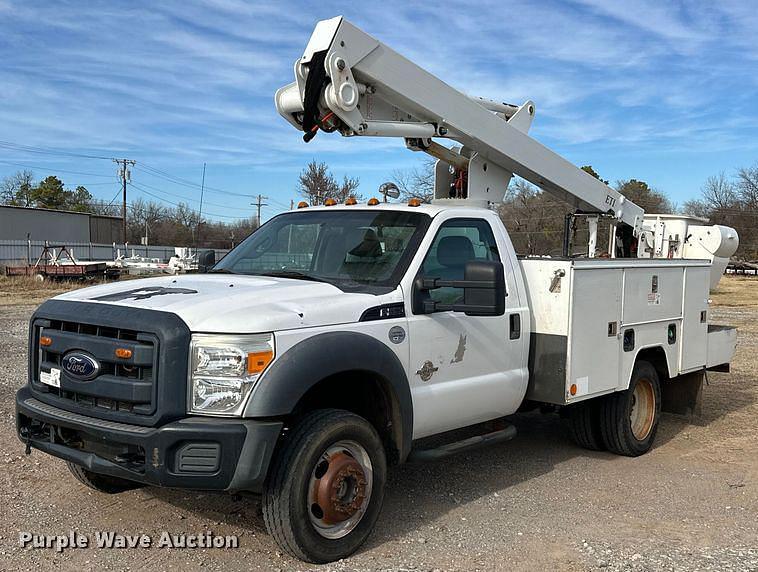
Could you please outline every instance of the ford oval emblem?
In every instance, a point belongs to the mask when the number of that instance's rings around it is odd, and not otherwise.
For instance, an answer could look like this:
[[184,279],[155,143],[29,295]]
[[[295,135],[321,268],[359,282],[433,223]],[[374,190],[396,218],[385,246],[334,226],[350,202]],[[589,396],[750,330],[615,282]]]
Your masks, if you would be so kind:
[[61,364],[62,369],[68,374],[73,377],[83,381],[90,380],[96,377],[100,369],[100,364],[92,357],[84,353],[78,352],[69,352],[63,356]]

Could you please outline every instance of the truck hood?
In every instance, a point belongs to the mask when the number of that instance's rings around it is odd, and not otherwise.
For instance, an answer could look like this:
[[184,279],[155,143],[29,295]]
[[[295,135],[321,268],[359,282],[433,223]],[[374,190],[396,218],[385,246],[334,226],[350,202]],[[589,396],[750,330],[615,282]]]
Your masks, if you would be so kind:
[[57,299],[143,308],[174,313],[186,322],[193,332],[250,333],[357,322],[365,309],[391,301],[403,301],[399,292],[378,296],[362,293],[346,293],[330,284],[294,279],[257,276],[212,274],[202,275],[169,276],[120,282],[76,290],[57,296]]

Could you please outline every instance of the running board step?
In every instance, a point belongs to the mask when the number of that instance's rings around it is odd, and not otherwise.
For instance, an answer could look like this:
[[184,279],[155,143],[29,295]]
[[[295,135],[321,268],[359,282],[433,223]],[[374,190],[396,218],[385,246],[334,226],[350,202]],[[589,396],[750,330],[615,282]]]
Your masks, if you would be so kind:
[[507,425],[504,429],[480,435],[477,435],[466,439],[446,444],[436,448],[426,449],[415,449],[411,451],[408,458],[408,462],[427,462],[440,460],[465,451],[470,451],[482,447],[496,444],[511,440],[516,436],[517,432],[515,426],[511,425]]

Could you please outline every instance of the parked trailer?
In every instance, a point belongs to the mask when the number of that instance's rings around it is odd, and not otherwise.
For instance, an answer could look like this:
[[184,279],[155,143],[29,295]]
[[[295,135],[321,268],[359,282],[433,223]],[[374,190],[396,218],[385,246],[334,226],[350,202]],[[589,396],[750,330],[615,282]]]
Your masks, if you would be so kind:
[[109,269],[106,263],[85,263],[58,265],[44,265],[10,266],[6,267],[6,276],[26,276],[57,279],[87,278],[104,277],[118,277],[119,273],[117,269]]
[[52,279],[85,279],[104,278],[117,279],[120,275],[120,269],[110,266],[105,262],[82,262],[77,260],[66,245],[50,245],[46,242],[35,264],[30,264],[19,266],[6,266],[6,276],[27,276],[34,277],[39,280]]

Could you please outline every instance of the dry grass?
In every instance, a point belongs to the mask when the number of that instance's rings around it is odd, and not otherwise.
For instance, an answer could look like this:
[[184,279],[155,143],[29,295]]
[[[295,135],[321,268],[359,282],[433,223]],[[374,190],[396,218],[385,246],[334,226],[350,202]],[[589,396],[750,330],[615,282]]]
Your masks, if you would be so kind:
[[29,304],[34,305],[38,304],[53,296],[72,290],[103,283],[99,280],[93,281],[67,281],[47,280],[40,282],[31,277],[16,277],[0,276],[0,306]]
[[[42,282],[37,281],[32,277],[21,276],[11,277],[0,275],[0,307],[11,305],[37,305],[54,296],[77,289],[109,283],[104,278],[80,280],[81,279],[61,280],[46,279]],[[122,274],[118,281],[124,281],[150,277],[126,274]]]
[[753,276],[739,276],[725,275],[721,280],[716,290],[711,293],[711,298],[715,306],[732,307],[758,307],[758,278]]

